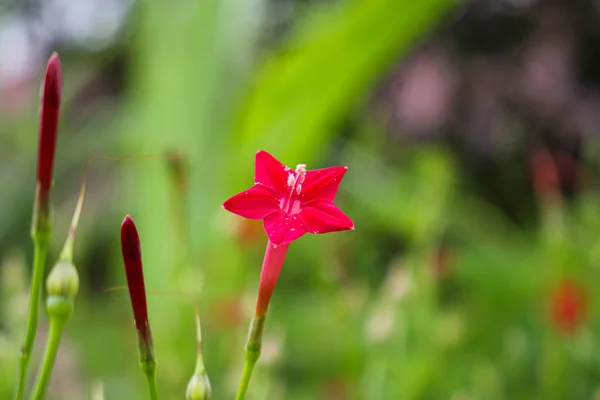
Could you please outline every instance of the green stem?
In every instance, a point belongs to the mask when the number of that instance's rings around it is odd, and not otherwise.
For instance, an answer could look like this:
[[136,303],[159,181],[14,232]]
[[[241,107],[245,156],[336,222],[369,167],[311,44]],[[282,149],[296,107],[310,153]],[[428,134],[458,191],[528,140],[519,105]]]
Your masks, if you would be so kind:
[[245,348],[245,362],[241,380],[236,397],[236,400],[244,400],[250,381],[254,367],[261,354],[262,340],[262,336],[266,315],[258,316],[255,315],[252,321],[249,332]]
[[156,365],[157,365],[153,342],[152,332],[149,323],[144,328],[144,329],[138,332],[138,339],[139,361],[141,368],[147,379],[149,392],[151,400],[158,400],[156,376]]
[[151,400],[156,400],[158,399],[157,388],[156,377],[155,368],[146,370],[146,368],[145,373],[147,378],[150,397]]
[[251,352],[246,351],[246,358],[241,380],[236,397],[236,400],[244,400],[249,384],[253,370],[255,364],[258,359],[258,355],[251,354]]
[[45,352],[40,373],[32,398],[34,400],[39,400],[43,399],[51,376],[63,329],[66,319],[56,318],[51,318],[49,325],[49,333]]
[[38,322],[39,306],[49,240],[49,231],[34,230],[32,235],[34,244],[34,255],[33,272],[31,284],[29,307],[25,336],[21,351],[19,363],[19,375],[17,389],[15,399],[20,400],[23,398],[25,382],[32,350],[36,334]]

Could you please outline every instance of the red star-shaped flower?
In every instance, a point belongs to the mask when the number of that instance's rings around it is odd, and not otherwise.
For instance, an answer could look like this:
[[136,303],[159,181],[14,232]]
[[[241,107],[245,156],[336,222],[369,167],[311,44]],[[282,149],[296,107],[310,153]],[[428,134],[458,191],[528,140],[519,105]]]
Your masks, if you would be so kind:
[[282,245],[295,240],[307,233],[319,234],[354,229],[354,222],[332,202],[347,168],[339,166],[316,170],[306,170],[306,166],[301,164],[294,170],[288,168],[265,151],[258,151],[255,160],[255,185],[229,199],[222,205],[226,210],[249,219],[263,219],[264,227],[269,240],[275,245]]

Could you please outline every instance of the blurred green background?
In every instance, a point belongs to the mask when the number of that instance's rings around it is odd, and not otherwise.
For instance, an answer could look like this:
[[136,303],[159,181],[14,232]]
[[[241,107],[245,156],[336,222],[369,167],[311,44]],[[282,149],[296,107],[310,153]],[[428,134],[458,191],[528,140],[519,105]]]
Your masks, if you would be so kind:
[[[595,1],[305,0],[3,1],[0,15],[0,398],[11,398],[26,309],[32,247],[29,234],[35,177],[38,93],[45,61],[52,50],[59,50],[63,64],[64,100],[55,171],[55,226],[49,264],[56,258],[66,235],[86,160],[93,154],[181,154],[177,162],[160,159],[95,160],[90,167],[86,202],[74,254],[82,281],[74,315],[68,324],[48,396],[53,399],[141,399],[146,398],[145,380],[137,364],[136,339],[127,292],[105,292],[105,288],[125,284],[118,234],[123,215],[131,214],[140,231],[148,291],[179,290],[195,297],[203,325],[205,360],[216,399],[234,398],[243,363],[243,346],[253,306],[266,239],[260,224],[225,213],[220,203],[252,183],[254,153],[264,148],[290,167],[305,162],[310,170],[338,164],[349,166],[336,202],[355,221],[356,231],[300,238],[290,248],[270,309],[263,351],[250,387],[248,399],[600,399],[600,316],[593,284],[600,279],[600,201],[597,134],[600,130],[600,5]],[[194,306],[184,296],[148,295],[158,360],[159,391],[163,399],[182,399],[195,362]],[[43,316],[33,366],[38,363],[47,325]]]

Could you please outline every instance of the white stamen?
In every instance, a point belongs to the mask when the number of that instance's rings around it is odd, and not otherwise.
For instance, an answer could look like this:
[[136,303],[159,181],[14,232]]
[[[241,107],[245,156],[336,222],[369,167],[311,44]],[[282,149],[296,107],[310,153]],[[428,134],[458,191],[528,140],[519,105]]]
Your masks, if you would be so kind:
[[306,172],[306,164],[298,164],[296,168],[296,172],[298,175],[298,183],[303,183],[305,178]]
[[[295,200],[291,203],[295,191],[297,196],[301,194],[302,188],[302,183],[304,182],[306,175],[306,164],[298,164],[295,171],[288,174],[287,183],[288,188],[290,188],[289,194],[286,200],[282,199],[280,201],[280,206],[283,211],[287,213],[295,214],[300,212],[300,206],[301,202],[299,200]],[[294,219],[296,218],[294,215]]]
[[296,180],[295,178],[296,192],[299,195],[302,189],[302,183],[304,182],[306,174],[306,164],[298,164],[295,171],[297,175]]

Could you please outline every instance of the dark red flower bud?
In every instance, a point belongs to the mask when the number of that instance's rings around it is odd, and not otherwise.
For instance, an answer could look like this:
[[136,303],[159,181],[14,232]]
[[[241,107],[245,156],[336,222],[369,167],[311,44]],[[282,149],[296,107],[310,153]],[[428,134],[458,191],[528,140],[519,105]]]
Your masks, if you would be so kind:
[[135,224],[129,215],[122,221],[121,232],[121,241],[122,251],[129,292],[133,310],[135,323],[138,333],[143,334],[148,330],[148,316],[145,287],[143,273],[140,240]]
[[54,159],[58,130],[58,126],[62,89],[62,74],[60,60],[57,53],[53,53],[48,61],[43,85],[41,93],[40,116],[39,142],[38,165],[37,181],[38,181],[42,198],[46,198],[51,186],[52,182]]

